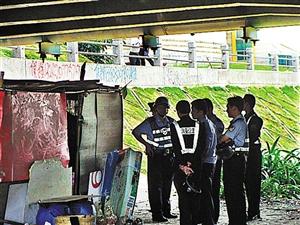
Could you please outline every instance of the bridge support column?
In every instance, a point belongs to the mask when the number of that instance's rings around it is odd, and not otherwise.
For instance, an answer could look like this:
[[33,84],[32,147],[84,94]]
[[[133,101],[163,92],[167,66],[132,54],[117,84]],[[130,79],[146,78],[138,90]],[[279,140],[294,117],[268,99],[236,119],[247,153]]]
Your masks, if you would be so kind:
[[293,72],[299,72],[299,55],[296,53],[292,55],[293,61],[292,59]]
[[228,45],[222,45],[221,48],[222,54],[221,59],[222,63],[221,68],[224,69],[229,69],[229,49]]
[[163,52],[161,44],[161,39],[158,37],[156,37],[157,45],[157,51],[156,49],[155,54],[154,56],[158,58],[156,59],[154,59],[154,66],[162,66],[162,57],[163,53],[162,55]]
[[188,49],[190,52],[188,58],[191,62],[189,64],[189,68],[197,68],[197,62],[196,49],[196,45],[195,41],[191,41],[189,42],[188,43]]
[[272,71],[278,71],[279,69],[279,61],[278,54],[275,52],[274,52],[270,55],[272,55],[272,61],[271,59],[272,65]]
[[114,57],[114,64],[117,65],[122,65],[124,64],[123,49],[123,43],[122,39],[114,39],[113,42],[114,46],[113,47],[113,54],[118,56],[116,57]]
[[12,53],[12,57],[14,58],[18,58],[25,59],[25,47],[23,46],[18,46],[15,48],[13,48]]
[[253,49],[251,48],[246,48],[246,52],[247,58],[246,62],[247,64],[247,70],[254,70],[254,62]]
[[68,62],[78,62],[78,42],[67,42],[67,50],[71,51],[70,52],[68,55]]

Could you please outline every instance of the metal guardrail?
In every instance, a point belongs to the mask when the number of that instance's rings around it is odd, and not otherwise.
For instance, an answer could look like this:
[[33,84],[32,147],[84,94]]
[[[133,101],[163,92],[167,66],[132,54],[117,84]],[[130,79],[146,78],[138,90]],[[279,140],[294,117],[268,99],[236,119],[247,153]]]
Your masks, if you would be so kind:
[[[143,59],[152,59],[155,66],[162,66],[164,61],[169,61],[177,63],[180,62],[184,64],[188,64],[190,68],[195,68],[200,64],[206,64],[212,68],[216,68],[229,69],[229,64],[242,64],[246,65],[248,70],[253,70],[255,66],[271,66],[273,71],[278,71],[280,66],[291,69],[295,72],[299,72],[299,58],[298,54],[291,55],[287,54],[284,57],[284,54],[274,54],[273,56],[263,57],[259,56],[259,57],[254,56],[251,48],[248,48],[244,51],[240,51],[241,54],[232,53],[232,50],[226,45],[220,45],[220,52],[219,56],[211,58],[207,55],[202,55],[201,48],[196,49],[196,45],[195,42],[188,42],[187,50],[167,48],[163,47],[159,44],[153,56],[147,56],[123,54],[124,48],[131,48],[135,46],[123,44],[123,40],[116,40],[112,43],[108,43],[91,41],[82,41],[79,43],[84,43],[105,46],[109,47],[112,53],[102,52],[90,52],[78,51],[78,43],[70,43],[76,46],[66,50],[61,50],[62,53],[66,53],[69,55],[79,54],[86,55],[91,55],[108,56],[114,58],[114,64],[124,64],[124,58],[131,58],[131,57]],[[38,52],[39,48],[12,46],[13,52],[13,57],[21,58],[25,56],[25,50],[34,50]],[[180,58],[162,56],[167,52],[174,52],[182,55]],[[287,65],[280,65],[280,61],[285,61]],[[260,63],[256,61],[268,61],[268,63]],[[198,59],[199,53],[202,59]],[[214,51],[216,48],[214,45],[213,47]],[[20,56],[23,52],[24,56]],[[214,53],[218,53],[215,50]],[[235,58],[238,60],[233,60]]]

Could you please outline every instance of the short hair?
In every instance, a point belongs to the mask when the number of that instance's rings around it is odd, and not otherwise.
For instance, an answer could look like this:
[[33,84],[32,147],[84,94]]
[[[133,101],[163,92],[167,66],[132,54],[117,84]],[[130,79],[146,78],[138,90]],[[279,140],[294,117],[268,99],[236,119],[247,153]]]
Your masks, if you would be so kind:
[[211,100],[207,98],[203,98],[203,99],[205,102],[207,106],[207,108],[209,108],[213,109],[213,104]]
[[256,103],[256,100],[254,96],[251,94],[245,94],[244,99],[245,104],[247,102],[248,102],[251,108],[255,108],[254,107]]
[[198,99],[196,100],[195,100],[191,103],[193,108],[194,108],[199,111],[201,111],[201,109],[206,116],[207,112],[207,106],[206,102],[202,99]]
[[181,113],[183,114],[190,113],[190,103],[188,101],[184,100],[180,100],[176,105],[176,110]]
[[241,112],[243,110],[244,106],[244,101],[242,97],[238,96],[233,96],[235,97],[231,97],[227,99],[228,105],[232,106],[230,107],[236,106],[239,111]]

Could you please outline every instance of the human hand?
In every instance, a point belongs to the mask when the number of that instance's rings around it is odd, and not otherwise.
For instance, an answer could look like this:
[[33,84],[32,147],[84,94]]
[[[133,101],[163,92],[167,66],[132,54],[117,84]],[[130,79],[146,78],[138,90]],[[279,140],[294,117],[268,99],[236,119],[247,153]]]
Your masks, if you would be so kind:
[[190,174],[194,173],[193,169],[191,167],[187,166],[180,165],[179,167],[185,174],[185,175],[189,176]]
[[146,155],[150,156],[151,157],[155,156],[154,155],[154,151],[153,153],[152,146],[150,145],[146,145]]

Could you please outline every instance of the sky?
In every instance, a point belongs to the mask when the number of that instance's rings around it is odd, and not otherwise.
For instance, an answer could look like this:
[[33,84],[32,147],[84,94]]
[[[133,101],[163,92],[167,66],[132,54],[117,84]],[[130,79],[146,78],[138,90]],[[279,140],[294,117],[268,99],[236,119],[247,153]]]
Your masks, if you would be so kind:
[[[289,47],[296,49],[300,52],[300,26],[290,26],[288,27],[266,28],[258,30],[257,37],[260,41],[276,43],[282,44]],[[180,35],[174,35],[174,38],[184,38],[187,40],[198,40],[210,42],[225,43],[226,43],[226,33],[224,32],[213,32],[209,33],[197,33],[193,36],[189,35],[190,34]]]

